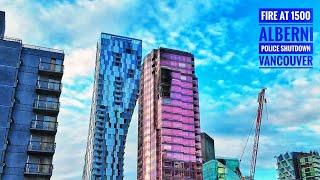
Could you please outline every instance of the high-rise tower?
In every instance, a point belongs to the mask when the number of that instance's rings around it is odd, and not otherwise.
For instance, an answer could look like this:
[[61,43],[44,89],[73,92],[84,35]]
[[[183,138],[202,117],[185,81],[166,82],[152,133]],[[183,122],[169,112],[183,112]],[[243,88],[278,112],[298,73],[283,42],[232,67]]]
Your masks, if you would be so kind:
[[123,179],[123,161],[126,138],[128,130],[138,95],[140,75],[140,71],[142,51],[142,41],[137,39],[103,33],[97,46],[95,73],[91,112],[87,148],[85,158],[85,164],[83,172],[83,179],[88,180],[104,179],[105,180],[119,180]]
[[198,92],[198,81],[195,75],[194,58],[192,54],[182,51],[164,48],[160,48],[154,50],[145,57],[142,69],[139,104],[138,143],[138,167],[137,179],[142,180],[148,180],[191,179],[202,180],[202,173],[201,166],[202,162],[201,151],[201,139]]
[[[53,170],[52,159],[55,152],[55,136],[58,124],[57,119],[60,105],[59,100],[62,86],[61,81],[64,70],[63,66],[64,56],[64,51],[30,45],[22,44],[22,41],[18,39],[5,37],[0,37],[0,179],[18,179],[37,179],[41,180],[50,179]],[[1,21],[0,34],[4,31],[4,25]],[[0,13],[0,19],[4,21],[4,17],[4,13]]]

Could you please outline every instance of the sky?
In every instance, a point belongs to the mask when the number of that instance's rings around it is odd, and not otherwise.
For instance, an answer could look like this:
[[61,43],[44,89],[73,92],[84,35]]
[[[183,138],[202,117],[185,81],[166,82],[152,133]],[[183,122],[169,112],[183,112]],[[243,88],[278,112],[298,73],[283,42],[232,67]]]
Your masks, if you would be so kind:
[[[92,92],[94,67],[96,46],[100,33],[103,32],[143,39],[143,56],[154,48],[163,47],[174,48],[194,53],[196,66],[196,74],[199,79],[201,129],[213,137],[215,141],[216,156],[239,158],[246,142],[257,107],[257,95],[262,87],[266,87],[267,107],[268,111],[263,118],[256,173],[256,180],[276,179],[276,161],[275,156],[288,151],[299,151],[320,150],[320,85],[319,36],[320,4],[318,0],[299,1],[293,0],[245,0],[159,1],[117,0],[72,0],[68,1],[64,0],[49,1],[45,0],[0,0],[0,10],[6,11],[6,36],[21,38],[23,43],[63,49],[65,53],[65,73],[63,79],[63,91],[61,97],[61,108],[58,120],[59,124],[56,140],[57,145],[54,157],[54,168],[52,180],[77,180],[81,178],[85,152]],[[258,69],[258,38],[259,34],[258,9],[268,7],[314,7],[314,39],[315,49],[313,69]],[[136,180],[137,128],[137,112],[135,111],[129,129],[125,152],[125,180]],[[248,174],[253,141],[252,136],[241,162],[242,174]]]

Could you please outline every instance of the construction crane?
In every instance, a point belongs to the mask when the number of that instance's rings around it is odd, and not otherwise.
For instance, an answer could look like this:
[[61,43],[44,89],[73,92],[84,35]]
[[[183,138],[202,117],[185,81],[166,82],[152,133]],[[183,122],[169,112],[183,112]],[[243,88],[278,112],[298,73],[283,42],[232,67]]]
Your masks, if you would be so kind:
[[256,167],[257,156],[259,144],[260,131],[261,127],[261,122],[263,110],[264,105],[266,102],[265,96],[265,92],[266,88],[263,88],[259,94],[258,97],[258,106],[256,122],[255,136],[254,140],[254,144],[252,154],[251,164],[250,169],[250,174],[249,178],[250,180],[254,180],[254,178]]
[[[250,173],[248,177],[243,177],[240,170],[236,171],[239,176],[241,180],[245,180],[246,179],[250,180],[254,180],[254,176],[255,174],[257,157],[259,145],[259,139],[260,135],[261,123],[263,111],[264,106],[267,102],[265,98],[265,94],[266,88],[263,88],[258,95],[258,104],[257,115],[255,121],[255,132],[254,143],[253,147],[251,160]],[[244,152],[243,150],[243,152],[240,159],[242,158]],[[247,144],[248,140],[247,140],[244,150]]]

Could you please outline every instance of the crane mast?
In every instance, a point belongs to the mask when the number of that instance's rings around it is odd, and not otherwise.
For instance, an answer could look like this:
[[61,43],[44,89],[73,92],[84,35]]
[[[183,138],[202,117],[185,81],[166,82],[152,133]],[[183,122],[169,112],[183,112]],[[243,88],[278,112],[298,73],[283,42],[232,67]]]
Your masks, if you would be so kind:
[[249,178],[250,180],[254,180],[254,178],[256,167],[257,156],[259,144],[260,130],[261,126],[261,122],[263,110],[264,105],[266,102],[265,96],[265,92],[266,88],[263,88],[259,94],[258,97],[258,107],[256,121],[256,125],[254,142],[252,154],[251,164],[250,169],[250,174]]

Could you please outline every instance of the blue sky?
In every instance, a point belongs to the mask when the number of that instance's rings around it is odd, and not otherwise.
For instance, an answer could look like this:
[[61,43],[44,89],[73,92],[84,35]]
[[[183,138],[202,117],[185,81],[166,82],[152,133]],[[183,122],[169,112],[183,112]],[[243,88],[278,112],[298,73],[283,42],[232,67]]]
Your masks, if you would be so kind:
[[[144,55],[152,49],[160,46],[185,50],[194,53],[196,61],[196,72],[199,79],[201,124],[202,130],[208,133],[215,139],[217,156],[239,157],[247,137],[257,106],[256,98],[261,87],[267,87],[267,96],[269,117],[263,120],[260,145],[258,156],[256,179],[276,179],[275,160],[274,156],[287,151],[307,151],[320,149],[320,119],[319,106],[320,102],[319,41],[320,2],[316,0],[303,1],[287,0],[280,1],[272,0],[265,1],[251,0],[242,1],[238,0],[192,1],[155,1],[147,3],[142,1],[116,0],[69,1],[3,0],[0,4],[1,10],[6,11],[7,21],[7,28],[6,35],[22,38],[24,43],[64,49],[66,54],[65,61],[65,74],[63,78],[64,85],[61,100],[62,105],[59,117],[59,127],[56,140],[58,144],[54,158],[54,172],[53,179],[76,180],[81,178],[85,150],[91,101],[96,43],[101,32],[105,32],[139,38],[143,40]],[[262,70],[258,68],[258,40],[259,28],[257,15],[259,7],[314,7],[315,51],[314,69],[306,70]],[[125,179],[132,180],[136,177],[137,114],[135,112],[130,126],[125,157]],[[248,168],[252,145],[249,145],[241,165],[243,174],[249,174]]]

